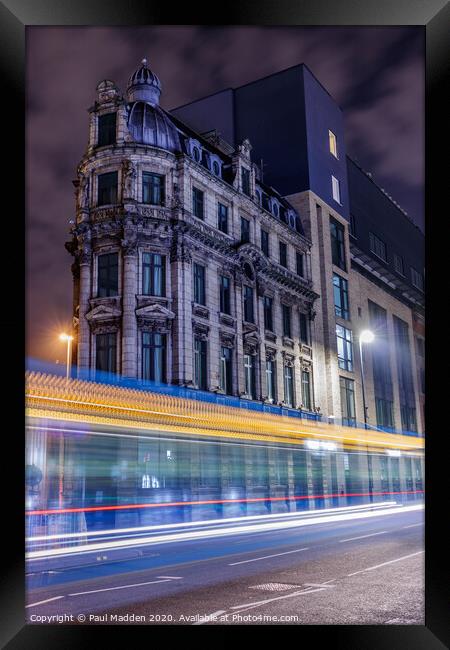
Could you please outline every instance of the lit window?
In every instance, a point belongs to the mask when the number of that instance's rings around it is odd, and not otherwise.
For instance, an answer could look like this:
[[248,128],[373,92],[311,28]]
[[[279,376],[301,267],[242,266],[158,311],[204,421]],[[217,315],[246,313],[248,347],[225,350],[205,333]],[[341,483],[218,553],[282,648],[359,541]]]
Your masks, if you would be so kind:
[[337,203],[341,204],[340,191],[340,185],[339,180],[332,176],[332,194],[333,198]]
[[338,364],[341,369],[352,372],[353,370],[353,354],[352,331],[339,325],[336,325],[337,346],[338,356]]
[[338,157],[337,150],[337,142],[335,134],[330,130],[328,131],[329,135],[329,147],[330,151],[336,158]]

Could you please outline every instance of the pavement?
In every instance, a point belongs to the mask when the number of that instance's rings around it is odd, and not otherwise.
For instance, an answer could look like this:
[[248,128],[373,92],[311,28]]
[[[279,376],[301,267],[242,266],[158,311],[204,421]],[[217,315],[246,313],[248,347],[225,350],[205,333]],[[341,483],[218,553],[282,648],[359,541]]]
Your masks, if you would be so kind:
[[424,625],[424,510],[397,507],[394,512],[379,511],[363,518],[326,521],[326,517],[300,518],[288,527],[282,524],[269,530],[238,528],[235,532],[166,542],[154,541],[134,549],[141,556],[114,560],[114,553],[108,555],[107,561],[89,565],[84,554],[84,565],[64,566],[61,557],[57,566],[44,570],[42,564],[30,563],[27,612],[28,621],[32,623],[130,624],[209,625],[221,624]]

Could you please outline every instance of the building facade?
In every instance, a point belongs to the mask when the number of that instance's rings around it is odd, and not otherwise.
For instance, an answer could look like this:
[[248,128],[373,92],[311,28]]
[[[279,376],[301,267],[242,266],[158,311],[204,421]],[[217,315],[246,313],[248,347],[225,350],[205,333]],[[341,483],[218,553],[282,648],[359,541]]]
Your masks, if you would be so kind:
[[[345,153],[342,111],[305,65],[298,66],[235,89],[229,89],[166,113],[159,105],[161,83],[145,62],[131,77],[124,97],[112,81],[100,82],[90,116],[89,142],[76,179],[77,215],[68,249],[74,257],[74,327],[78,368],[182,386],[299,409],[351,427],[362,422],[388,430],[424,433],[422,373],[424,329],[423,270],[423,236],[390,197]],[[359,334],[364,328],[374,331],[375,342],[362,348],[366,394],[366,414],[363,407]]]
[[[302,64],[234,89],[227,89],[173,110],[174,114],[201,132],[216,129],[234,143],[245,134],[252,142],[255,159],[264,161],[265,180],[283,194],[300,214],[305,232],[312,244],[311,262],[313,290],[321,297],[315,302],[314,340],[312,345],[316,400],[324,416],[349,426],[366,420],[370,426],[416,434],[424,434],[424,236],[396,202],[354,161],[346,155],[342,110],[306,66]],[[375,335],[373,343],[359,347],[359,332],[369,328]],[[364,414],[361,374],[361,360],[364,364],[366,410]]]
[[130,78],[125,97],[111,80],[98,84],[96,101],[91,110],[88,148],[78,168],[76,221],[67,248],[74,257],[74,323],[77,365],[80,371],[105,372],[148,381],[168,383],[316,412],[311,343],[318,295],[313,288],[310,238],[306,235],[298,211],[283,196],[263,183],[260,170],[251,160],[251,144],[246,138],[234,148],[219,138],[203,137],[159,107],[161,83],[145,62]]

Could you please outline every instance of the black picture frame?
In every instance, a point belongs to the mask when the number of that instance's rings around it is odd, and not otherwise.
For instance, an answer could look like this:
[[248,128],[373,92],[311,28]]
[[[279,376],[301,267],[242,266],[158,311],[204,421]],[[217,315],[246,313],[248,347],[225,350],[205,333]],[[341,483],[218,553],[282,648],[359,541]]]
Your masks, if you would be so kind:
[[[306,3],[287,0],[243,0],[233,5],[221,2],[210,24],[238,25],[391,26],[424,26],[426,34],[426,215],[427,286],[427,361],[426,518],[426,624],[422,626],[339,626],[331,628],[314,626],[314,642],[317,646],[325,641],[324,636],[330,633],[334,648],[431,650],[450,647],[445,537],[446,513],[444,507],[447,487],[443,448],[446,432],[446,390],[445,373],[440,380],[440,361],[445,350],[445,322],[437,305],[441,304],[445,278],[446,240],[442,235],[446,215],[444,199],[448,163],[438,155],[443,148],[443,137],[447,135],[445,89],[450,61],[448,36],[450,8],[445,0],[363,0],[342,0],[338,3],[322,0]],[[24,182],[25,104],[25,27],[32,25],[95,25],[208,24],[203,3],[185,3],[180,6],[134,0],[118,3],[101,0],[7,0],[0,3],[0,43],[5,115],[3,131],[4,157],[9,171],[3,192],[4,270],[13,269],[4,282],[6,308],[0,323],[5,361],[4,374],[10,396],[5,402],[4,416],[13,414],[13,425],[3,425],[4,467],[12,469],[12,478],[4,482],[3,500],[6,506],[3,540],[8,547],[3,552],[4,575],[1,592],[1,644],[12,650],[23,648],[85,648],[86,634],[105,644],[105,627],[25,625],[22,459],[24,448],[23,440],[24,384],[20,352],[24,339],[24,312],[20,284],[9,280],[22,278],[17,261],[17,251],[23,250],[25,202]],[[115,641],[129,643],[130,628],[113,626]]]

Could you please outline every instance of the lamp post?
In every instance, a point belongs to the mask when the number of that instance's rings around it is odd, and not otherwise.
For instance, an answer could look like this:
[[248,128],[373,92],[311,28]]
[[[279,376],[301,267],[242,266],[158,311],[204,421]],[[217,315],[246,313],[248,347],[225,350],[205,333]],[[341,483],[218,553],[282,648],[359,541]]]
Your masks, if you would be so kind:
[[64,333],[63,333],[58,337],[62,341],[66,341],[67,343],[67,347],[66,370],[66,378],[69,379],[70,375],[71,360],[72,354],[72,345],[73,337]]
[[[364,423],[365,429],[368,429],[367,416],[367,410],[365,394],[364,374],[363,357],[363,343],[372,343],[375,337],[372,331],[368,330],[362,330],[359,335],[359,343],[360,361],[361,377],[362,393],[363,401]],[[367,449],[369,482],[369,493],[370,501],[373,502],[373,484],[372,461],[369,450]]]

